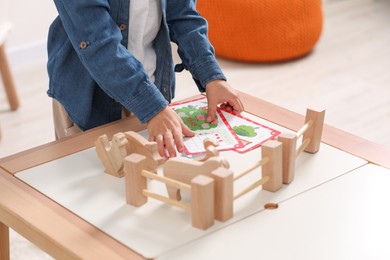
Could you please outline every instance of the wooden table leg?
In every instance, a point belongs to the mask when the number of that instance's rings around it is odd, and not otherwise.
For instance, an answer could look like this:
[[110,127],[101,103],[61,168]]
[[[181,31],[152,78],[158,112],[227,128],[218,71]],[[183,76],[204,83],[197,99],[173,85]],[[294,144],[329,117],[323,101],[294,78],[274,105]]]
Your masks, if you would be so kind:
[[9,238],[9,227],[0,222],[0,260],[9,260],[10,258],[10,249]]
[[13,78],[6,54],[5,49],[5,45],[3,44],[1,45],[0,46],[0,71],[2,78],[7,97],[10,105],[11,110],[16,110],[19,106],[19,99],[16,90]]

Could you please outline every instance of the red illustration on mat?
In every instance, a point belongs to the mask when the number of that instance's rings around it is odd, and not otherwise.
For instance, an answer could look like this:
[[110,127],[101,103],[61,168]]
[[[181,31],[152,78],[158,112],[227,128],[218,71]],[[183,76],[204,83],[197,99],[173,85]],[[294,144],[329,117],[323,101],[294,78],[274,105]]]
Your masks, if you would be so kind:
[[188,127],[196,133],[195,137],[188,138],[184,138],[185,151],[187,155],[204,153],[203,139],[210,138],[216,140],[220,145],[216,147],[218,151],[233,150],[239,153],[244,153],[252,150],[260,146],[267,140],[273,139],[279,135],[280,131],[270,128],[243,116],[239,114],[234,114],[233,112],[220,109],[217,109],[217,115],[215,120],[210,123],[206,123],[207,107],[207,101],[206,96],[196,99],[170,105],[181,118]]
[[236,151],[240,153],[244,153],[254,149],[260,146],[266,141],[274,138],[280,134],[280,131],[271,128],[263,125],[245,117],[239,114],[235,114],[232,112],[224,110],[220,111],[236,134],[239,136],[240,140],[244,143],[245,147],[241,148],[237,148]]

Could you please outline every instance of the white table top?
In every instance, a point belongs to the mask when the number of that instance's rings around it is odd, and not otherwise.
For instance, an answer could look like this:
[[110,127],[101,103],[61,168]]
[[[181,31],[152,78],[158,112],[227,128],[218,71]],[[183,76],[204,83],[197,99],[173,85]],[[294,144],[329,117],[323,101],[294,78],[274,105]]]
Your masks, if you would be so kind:
[[170,252],[158,259],[165,260],[184,259],[188,260],[195,259],[282,259],[318,260],[325,259],[390,259],[389,241],[390,227],[390,190],[388,186],[390,179],[390,170],[372,164],[368,164],[337,178],[280,203],[278,209],[263,211],[237,223]]
[[[139,253],[148,258],[158,257],[168,252],[202,237],[207,240],[207,235],[231,224],[237,225],[245,218],[251,215],[262,211],[264,203],[271,202],[280,203],[288,200],[306,191],[368,163],[359,158],[324,144],[322,144],[319,152],[313,155],[303,153],[297,160],[295,181],[289,185],[284,185],[282,189],[274,193],[261,190],[253,191],[234,203],[234,217],[230,220],[223,223],[216,221],[215,225],[205,231],[196,229],[191,226],[190,214],[184,210],[173,207],[151,199],[146,205],[136,208],[126,204],[125,198],[124,179],[120,179],[104,174],[102,166],[93,149],[89,149],[18,173],[16,176],[41,192]],[[258,149],[242,155],[234,152],[225,152],[220,154],[230,161],[231,169],[235,172],[241,170],[261,158],[261,151]],[[256,171],[235,186],[238,190],[257,179],[261,173]],[[257,118],[252,118],[261,123],[281,131],[289,131],[281,127]],[[165,193],[165,187],[151,182],[151,187],[155,192]]]

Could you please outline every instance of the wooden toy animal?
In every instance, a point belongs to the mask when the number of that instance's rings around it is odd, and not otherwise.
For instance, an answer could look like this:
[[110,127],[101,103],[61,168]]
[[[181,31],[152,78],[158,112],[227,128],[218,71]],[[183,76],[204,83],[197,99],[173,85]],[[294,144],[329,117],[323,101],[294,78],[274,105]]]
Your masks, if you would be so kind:
[[147,141],[144,137],[137,133],[132,131],[130,131],[123,133],[121,132],[114,135],[111,142],[108,139],[107,135],[99,136],[95,143],[96,148],[96,152],[98,156],[105,168],[105,172],[116,177],[124,177],[123,168],[123,162],[125,157],[133,153],[137,153],[146,157],[145,170],[153,171],[155,172],[158,166],[164,163],[165,160],[159,154],[157,150],[157,143]]
[[[189,184],[193,178],[199,175],[204,175],[210,177],[212,172],[218,168],[226,166],[226,162],[223,158],[219,157],[212,157],[204,161],[193,161],[183,158],[172,158],[166,162],[163,166],[163,170],[164,176],[184,183]],[[172,186],[167,186],[168,196],[172,199],[181,200],[180,189]]]

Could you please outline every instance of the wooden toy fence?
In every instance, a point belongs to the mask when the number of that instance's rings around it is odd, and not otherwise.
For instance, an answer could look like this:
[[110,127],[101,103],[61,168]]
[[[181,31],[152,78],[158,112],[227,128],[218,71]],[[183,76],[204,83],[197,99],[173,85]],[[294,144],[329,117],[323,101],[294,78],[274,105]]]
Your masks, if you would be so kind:
[[[304,151],[310,153],[315,153],[319,150],[321,139],[323,126],[324,122],[325,110],[319,110],[307,109],[305,119],[305,124],[295,133],[283,133],[278,136],[278,141],[283,144],[283,183],[287,184],[292,182],[294,178],[295,172],[295,166],[296,158]],[[302,137],[302,142],[297,148],[297,140]]]
[[[152,172],[144,170],[146,160],[146,156],[134,153],[125,158],[125,163],[124,161],[126,187],[131,187],[126,189],[126,199],[128,204],[138,207],[144,204],[148,201],[148,197],[156,199],[168,204],[179,207],[186,210],[190,210],[192,214],[192,225],[197,228],[202,229],[206,229],[214,224],[214,181],[213,179],[203,175],[199,175],[192,179],[190,185],[162,176],[160,176]],[[191,194],[191,204],[181,202],[158,194],[147,189],[147,179],[158,181],[168,185],[174,186],[187,191]]]
[[[278,141],[270,140],[262,145],[262,156],[261,160],[236,175],[230,170],[228,162],[222,158],[213,146],[213,142],[209,141],[205,142],[206,156],[201,160],[195,161],[179,158],[173,158],[166,162],[158,154],[155,142],[149,142],[141,136],[134,132],[119,133],[114,136],[110,145],[106,136],[100,136],[96,143],[97,154],[105,166],[105,172],[118,177],[125,176],[126,190],[126,199],[128,204],[138,207],[146,203],[150,197],[192,212],[192,225],[197,228],[206,229],[214,224],[214,219],[224,222],[233,216],[233,202],[261,185],[264,190],[274,192],[281,188],[283,183],[288,184],[294,179],[296,158],[303,152],[316,153],[319,149],[321,139],[325,110],[317,111],[307,108],[305,123],[296,133],[283,133],[278,137]],[[262,177],[234,195],[234,182],[262,166]],[[167,187],[169,197],[163,196],[147,189],[148,179],[164,183]],[[180,190],[184,190],[191,194],[191,204],[181,202]],[[164,176],[156,175],[156,169],[163,164]],[[302,137],[302,142],[297,148],[297,140]]]
[[[224,167],[220,167],[212,172],[211,176],[213,176],[215,183],[215,219],[221,221],[225,221],[233,217],[233,207],[234,201],[240,198],[260,186],[262,186],[264,190],[275,192],[282,187],[282,149],[281,142],[270,140],[262,145],[262,159],[241,172],[234,175],[232,171]],[[242,190],[234,194],[234,185],[236,181],[260,167],[262,168],[262,178],[260,178],[256,181],[248,185]],[[217,175],[220,179],[214,179]],[[230,176],[223,179],[222,176]]]
[[[234,176],[232,171],[226,168],[221,164],[214,170],[208,173],[191,175],[191,179],[187,178],[185,182],[176,179],[158,175],[152,172],[144,170],[147,163],[146,157],[142,155],[134,153],[126,157],[124,161],[124,168],[126,187],[126,199],[128,204],[138,207],[146,204],[149,198],[153,198],[168,204],[176,206],[192,212],[192,226],[202,229],[206,229],[214,223],[214,219],[221,221],[225,221],[229,219],[233,216],[233,202],[262,184],[264,189],[271,191],[275,191],[282,186],[282,150],[281,143],[272,140],[265,143],[262,148],[262,159],[257,163],[240,173]],[[191,196],[191,204],[185,203],[180,201],[180,197],[166,197],[147,189],[147,179],[158,181],[176,189],[187,191]],[[243,177],[255,169],[263,166],[262,178],[247,187],[235,195],[233,193],[233,186],[235,181]],[[182,163],[188,162],[188,170],[193,163],[185,159]]]

